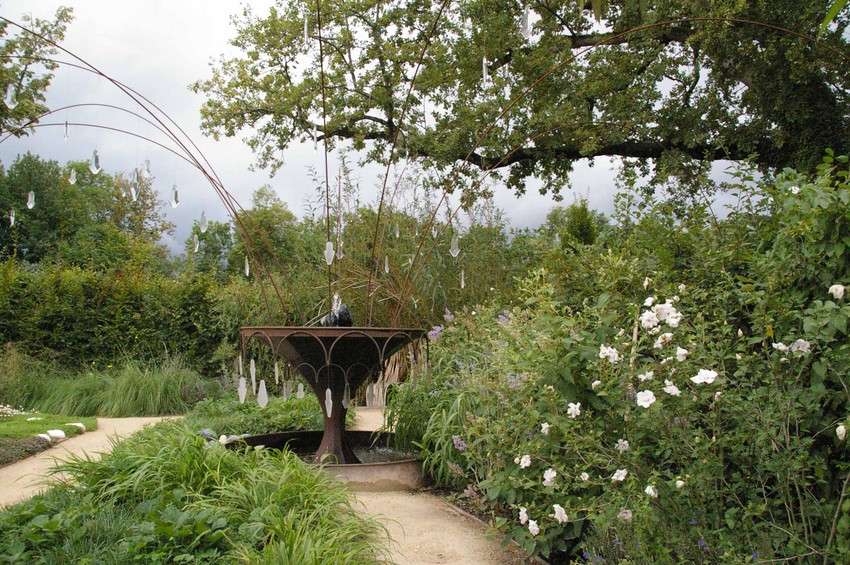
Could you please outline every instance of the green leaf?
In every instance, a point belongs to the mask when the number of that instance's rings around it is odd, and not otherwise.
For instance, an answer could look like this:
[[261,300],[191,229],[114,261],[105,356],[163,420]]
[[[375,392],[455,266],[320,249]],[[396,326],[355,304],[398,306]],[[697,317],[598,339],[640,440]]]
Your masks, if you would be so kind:
[[834,0],[827,13],[821,25],[818,36],[821,37],[829,25],[837,16],[841,10],[847,6],[849,0]]

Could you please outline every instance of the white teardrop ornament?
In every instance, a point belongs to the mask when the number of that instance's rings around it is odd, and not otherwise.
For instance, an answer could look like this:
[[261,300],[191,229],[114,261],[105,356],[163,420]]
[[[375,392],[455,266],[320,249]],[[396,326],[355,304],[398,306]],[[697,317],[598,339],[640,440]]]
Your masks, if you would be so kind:
[[325,403],[326,414],[329,419],[332,413],[333,407],[332,393],[330,388],[326,388]]
[[257,394],[257,401],[260,408],[265,408],[268,403],[268,396],[266,388],[265,380],[264,379],[260,381],[259,390]]
[[327,241],[324,253],[324,257],[327,265],[329,266],[332,264],[335,254],[335,253],[332,241]]
[[28,209],[33,209],[33,208],[35,204],[35,192],[31,190],[28,194],[27,203],[27,205],[26,203]]
[[71,169],[68,179],[69,184],[74,185],[76,182],[76,173],[75,169]]
[[10,83],[7,88],[6,93],[4,100],[5,105],[12,111],[18,104],[16,94],[16,88],[14,84]]
[[348,409],[351,400],[349,383],[346,380],[342,401],[342,405],[344,409]]
[[172,188],[172,195],[170,203],[172,208],[177,208],[180,204],[177,186],[175,183]]
[[238,386],[237,390],[240,403],[244,403],[247,393],[247,385],[246,381],[244,377],[239,378]]
[[204,210],[203,212],[202,210],[199,222],[199,227],[201,234],[206,233],[206,232],[208,228],[208,221]]
[[304,398],[304,388],[303,383],[299,383],[297,389],[296,394],[296,398],[300,399]]
[[459,246],[459,237],[456,233],[452,240],[450,250],[450,254],[455,258],[459,255],[460,251]]
[[530,8],[527,4],[524,8],[523,13],[521,27],[521,32],[524,39],[527,40],[531,37],[530,12]]
[[96,175],[100,173],[102,169],[99,160],[99,156],[97,150],[93,150],[92,156],[90,162],[90,166],[89,168],[92,173]]

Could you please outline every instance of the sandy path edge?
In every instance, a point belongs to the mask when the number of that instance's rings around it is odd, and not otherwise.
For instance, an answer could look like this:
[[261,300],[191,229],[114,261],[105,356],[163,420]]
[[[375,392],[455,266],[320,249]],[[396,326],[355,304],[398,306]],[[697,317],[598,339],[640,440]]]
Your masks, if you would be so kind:
[[87,453],[94,458],[98,458],[100,454],[111,449],[113,438],[122,438],[131,435],[145,426],[157,423],[166,418],[160,417],[151,417],[147,418],[97,418],[98,428],[70,438],[44,451],[0,469],[0,507],[11,505],[27,499],[45,489],[44,481],[49,478],[49,471],[55,464],[56,459],[66,458],[69,453],[82,454]]

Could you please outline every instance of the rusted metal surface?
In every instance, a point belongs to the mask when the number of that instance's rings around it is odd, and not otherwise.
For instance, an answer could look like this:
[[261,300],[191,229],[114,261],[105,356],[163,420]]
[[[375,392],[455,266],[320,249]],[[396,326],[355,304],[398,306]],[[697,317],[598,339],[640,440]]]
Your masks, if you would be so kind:
[[[350,396],[371,377],[375,377],[382,372],[389,358],[403,346],[424,336],[427,330],[406,328],[291,326],[255,326],[240,328],[243,353],[249,340],[256,340],[269,346],[275,358],[284,360],[304,377],[316,395],[324,413],[324,435],[313,461],[345,464],[359,462],[345,442],[345,421],[347,410],[342,403],[346,382],[349,386]],[[326,392],[329,388],[333,404],[330,413],[325,409]]]

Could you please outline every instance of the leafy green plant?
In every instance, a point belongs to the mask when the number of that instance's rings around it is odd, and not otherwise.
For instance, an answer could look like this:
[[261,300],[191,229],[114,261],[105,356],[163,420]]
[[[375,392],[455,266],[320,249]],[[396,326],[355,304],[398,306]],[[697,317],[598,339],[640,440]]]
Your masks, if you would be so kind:
[[[267,406],[261,409],[255,401],[249,400],[241,404],[234,393],[219,397],[206,399],[196,404],[194,408],[185,418],[186,424],[194,429],[209,428],[219,435],[242,434],[259,434],[295,430],[322,430],[324,425],[323,412],[314,395],[310,394],[301,399],[293,397],[287,400],[279,397],[271,397]],[[347,423],[353,423],[354,411],[350,410],[347,416]]]
[[272,563],[287,557],[298,563],[371,563],[385,560],[386,533],[377,522],[359,516],[351,506],[345,487],[318,469],[307,466],[293,454],[248,450],[240,453],[217,444],[209,445],[182,422],[167,422],[148,429],[112,447],[112,452],[99,461],[84,457],[72,457],[58,468],[67,480],[43,495],[0,512],[0,526],[5,534],[0,541],[0,558],[5,562],[117,562]]

